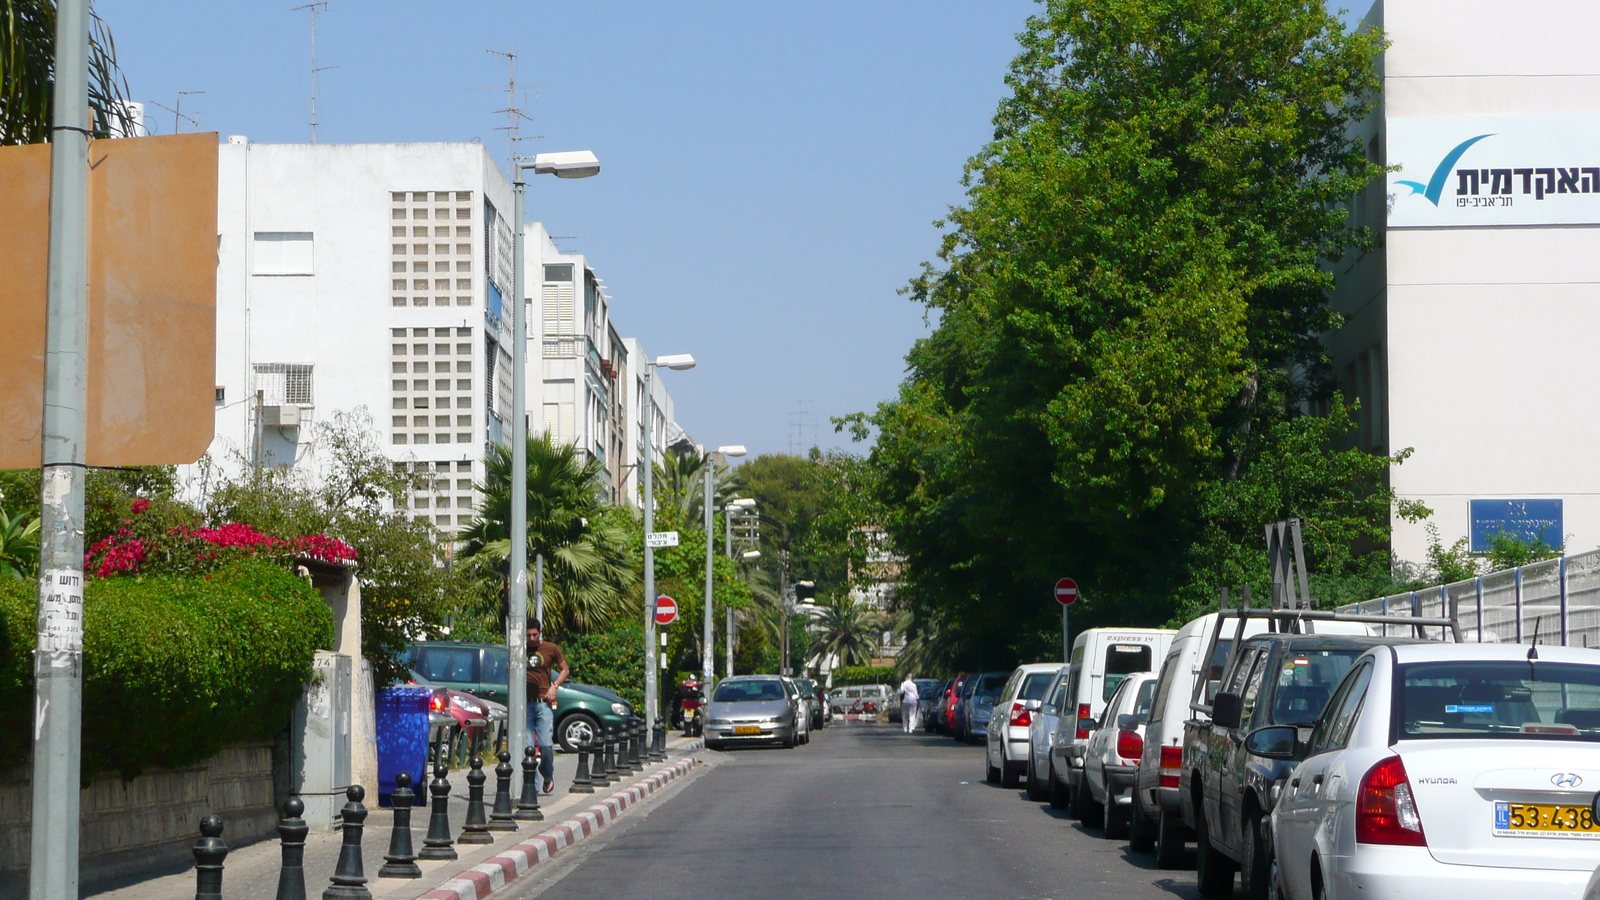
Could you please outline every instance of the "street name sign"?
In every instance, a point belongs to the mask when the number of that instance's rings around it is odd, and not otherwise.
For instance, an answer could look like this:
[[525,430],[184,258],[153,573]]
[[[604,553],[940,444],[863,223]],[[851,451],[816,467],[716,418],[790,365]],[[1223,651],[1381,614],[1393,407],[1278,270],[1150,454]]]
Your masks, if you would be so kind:
[[1079,592],[1077,583],[1072,578],[1063,578],[1057,581],[1054,588],[1055,599],[1063,606],[1069,606],[1076,602]]
[[655,618],[656,624],[664,626],[672,624],[678,617],[678,603],[668,595],[660,595],[657,599]]
[[675,531],[651,533],[646,535],[646,546],[653,548],[661,548],[677,546],[679,543],[679,533]]

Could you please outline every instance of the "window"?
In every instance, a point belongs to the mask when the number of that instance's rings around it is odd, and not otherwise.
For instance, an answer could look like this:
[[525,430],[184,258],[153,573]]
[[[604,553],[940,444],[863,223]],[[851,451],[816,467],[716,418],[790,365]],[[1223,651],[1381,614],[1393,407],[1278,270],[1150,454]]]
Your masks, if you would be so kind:
[[471,509],[472,505],[470,497],[457,497],[455,501],[457,509]]
[[569,264],[546,264],[544,268],[544,280],[548,282],[571,282],[573,278],[573,266]]
[[470,428],[472,424],[472,417],[469,415],[458,415],[456,418],[456,426]]
[[429,398],[422,396],[413,398],[413,407],[417,409],[425,409],[429,408]]
[[391,384],[393,391],[406,391],[406,381],[402,380],[393,380]]
[[257,275],[313,275],[313,236],[311,232],[255,232],[253,245],[253,272]]
[[1273,696],[1272,724],[1313,725],[1322,713],[1332,693],[1357,658],[1366,650],[1364,646],[1335,650],[1286,649],[1277,672],[1277,686]]
[[424,433],[420,434],[416,434],[414,440],[415,444],[429,444],[429,435]]
[[1241,700],[1241,728],[1247,730],[1251,727],[1251,723],[1259,693],[1266,674],[1271,668],[1267,665],[1271,652],[1265,649],[1257,657],[1256,664],[1244,683],[1245,687]]
[[406,289],[407,280],[403,279],[394,279],[392,282],[392,289],[398,291],[402,291]]
[[470,473],[472,470],[472,462],[465,460],[457,461],[456,468],[458,472],[466,472]]
[[392,374],[402,374],[406,372],[406,363],[402,362],[392,362]]
[[[454,334],[455,337],[471,337],[471,327],[456,327]],[[463,353],[468,352],[467,350],[459,350]]]
[[418,391],[423,391],[428,389],[428,381],[425,379],[414,379],[412,383],[412,389]]
[[1346,746],[1363,703],[1372,672],[1373,665],[1369,662],[1360,666],[1358,671],[1346,678],[1341,688],[1345,693],[1337,705],[1330,702],[1328,710],[1324,712],[1324,719],[1331,712],[1332,716],[1324,738],[1325,742],[1318,751],[1342,748]]
[[[456,290],[461,291],[470,291],[472,287],[471,279],[456,279]],[[448,284],[448,282],[443,283]]]
[[472,489],[472,483],[470,479],[458,479],[456,482],[456,486],[458,490],[462,490],[464,491]]
[[1025,676],[1019,695],[1019,699],[1030,700],[1039,700],[1043,698],[1051,680],[1055,675],[1050,672],[1037,672]]
[[1058,682],[1046,705],[1045,710],[1048,714],[1056,714],[1067,706],[1067,692],[1069,685],[1069,678],[1063,675]]
[[471,352],[471,344],[467,343],[460,343],[456,345],[455,352],[460,355],[469,355]]
[[[428,255],[428,245],[425,243],[419,243],[414,245],[412,249],[414,255],[419,255],[423,256]],[[404,253],[403,246],[400,252]]]
[[417,226],[412,229],[411,237],[415,238],[420,237],[424,238],[429,236],[429,230],[427,226]]
[[1600,666],[1580,663],[1515,661],[1460,661],[1409,664],[1399,668],[1394,680],[1400,684],[1395,696],[1394,726],[1401,740],[1465,738],[1484,739],[1600,741]]
[[[426,362],[416,362],[413,367],[413,371],[417,373],[427,373],[429,369],[429,364]],[[398,365],[405,365],[402,363]]]
[[428,220],[428,210],[424,209],[414,209],[412,215],[413,219],[418,220]]
[[406,409],[408,405],[405,399],[406,398],[398,397],[392,399],[392,409]]
[[429,417],[424,415],[414,416],[412,423],[414,427],[427,427],[429,421]]
[[392,435],[392,443],[398,445],[404,445],[408,443],[408,436],[403,433],[396,433]]
[[1150,671],[1153,651],[1149,645],[1131,645],[1115,644],[1106,649],[1103,691],[1103,699],[1109,699],[1116,688],[1129,674]]
[[392,297],[392,306],[397,307],[402,307],[406,306],[406,299],[403,297]]
[[412,346],[412,350],[415,355],[427,355],[429,352],[429,346],[424,343],[417,343]]
[[406,423],[406,416],[394,416],[392,419],[392,427],[399,428],[405,427]]
[[458,360],[456,363],[456,370],[458,373],[471,372],[471,360]]
[[471,230],[470,226],[456,226],[455,235],[458,238],[471,238]]
[[435,226],[433,233],[433,237],[448,237],[450,233],[450,229],[449,226]]
[[435,437],[435,443],[440,444],[446,444],[450,443],[450,434],[437,434]]
[[392,247],[392,253],[395,255],[406,255],[406,244],[394,244]]
[[414,279],[412,283],[414,291],[427,291],[429,283],[427,279]]
[[446,244],[436,244],[434,247],[434,253],[437,255],[448,255],[451,251],[450,245]]
[[452,346],[447,343],[434,344],[433,351],[437,355],[450,355],[452,351]]
[[447,415],[442,415],[440,416],[435,416],[434,421],[434,425],[437,427],[449,427],[450,423],[450,417]]
[[426,272],[430,271],[428,262],[423,261],[422,261],[412,263],[412,272]]
[[395,220],[404,220],[406,217],[406,209],[394,209],[392,212],[392,218]]
[[439,515],[435,517],[437,526],[449,526],[452,522],[452,517],[448,515]]

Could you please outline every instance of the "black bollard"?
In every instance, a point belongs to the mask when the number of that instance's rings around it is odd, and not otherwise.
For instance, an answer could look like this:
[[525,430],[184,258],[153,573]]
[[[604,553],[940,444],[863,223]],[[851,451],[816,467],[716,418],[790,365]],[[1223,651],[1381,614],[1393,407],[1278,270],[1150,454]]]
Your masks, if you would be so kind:
[[500,750],[497,756],[499,762],[495,768],[496,780],[496,792],[489,818],[488,828],[493,831],[518,831],[511,799],[511,780],[515,770],[510,762],[511,754],[506,750]]
[[648,756],[643,752],[644,730],[642,720],[636,718],[631,721],[630,726],[634,736],[631,749],[632,760],[636,768],[642,771],[648,764]]
[[448,814],[448,800],[451,788],[447,778],[447,767],[441,762],[435,766],[433,780],[429,788],[432,799],[429,826],[419,858],[427,860],[453,860],[459,857],[453,846]]
[[603,762],[605,775],[609,784],[618,784],[621,779],[616,763],[617,733],[615,726],[608,726],[604,732],[605,745]]
[[282,862],[275,900],[307,900],[303,867],[306,837],[310,828],[301,817],[304,811],[304,803],[299,797],[290,797],[283,805],[284,817],[276,827],[280,836]]
[[635,771],[629,760],[631,737],[631,730],[625,722],[617,728],[618,740],[616,757],[616,763],[619,776],[631,776]]
[[223,819],[213,813],[202,818],[199,825],[201,837],[193,846],[192,850],[196,863],[196,900],[221,900],[222,895],[223,863],[230,850],[220,837],[223,830]]
[[535,747],[530,745],[525,748],[524,760],[522,764],[523,782],[521,795],[514,818],[523,821],[541,821],[545,818],[539,807],[539,779],[538,764],[535,754]]
[[483,844],[492,843],[494,839],[490,833],[485,812],[484,798],[484,787],[487,777],[482,770],[482,758],[475,753],[470,760],[470,767],[467,779],[469,786],[469,799],[461,835],[457,839],[457,843],[466,844]]
[[605,749],[605,733],[603,728],[595,728],[590,740],[590,782],[593,787],[600,788],[610,784],[611,780],[607,778],[605,771],[604,753]]
[[411,828],[411,818],[415,795],[410,788],[412,779],[409,773],[402,771],[395,776],[396,789],[391,796],[393,815],[393,827],[388,852],[385,856],[385,863],[378,872],[379,878],[419,878],[422,874],[420,867],[416,865],[417,857],[413,851]]
[[351,785],[346,790],[347,802],[341,811],[343,836],[336,868],[329,887],[322,893],[323,900],[371,900],[371,894],[366,886],[361,851],[361,843],[365,819],[369,814],[361,802],[364,798],[364,789],[359,785]]
[[667,758],[667,730],[663,722],[656,722],[656,729],[655,739],[656,751],[656,757],[657,761],[665,761]]
[[589,766],[589,758],[593,743],[592,738],[584,738],[578,742],[578,759],[576,773],[568,793],[582,794],[593,793],[593,789]]

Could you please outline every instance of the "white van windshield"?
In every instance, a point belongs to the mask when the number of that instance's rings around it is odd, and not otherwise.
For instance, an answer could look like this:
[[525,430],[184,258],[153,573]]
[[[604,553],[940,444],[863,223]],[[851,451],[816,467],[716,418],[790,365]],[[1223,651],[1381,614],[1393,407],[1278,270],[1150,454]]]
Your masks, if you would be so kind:
[[1150,671],[1153,653],[1150,645],[1114,644],[1106,648],[1103,693],[1103,700],[1109,700],[1116,689],[1128,675]]

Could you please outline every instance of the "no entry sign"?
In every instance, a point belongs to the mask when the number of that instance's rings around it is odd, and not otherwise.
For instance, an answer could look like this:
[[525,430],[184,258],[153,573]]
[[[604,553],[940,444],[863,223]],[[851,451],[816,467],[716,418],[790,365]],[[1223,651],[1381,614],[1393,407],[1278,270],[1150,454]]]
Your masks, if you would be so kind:
[[673,623],[678,617],[678,603],[668,595],[660,595],[657,599],[655,618],[656,624],[664,626]]
[[1078,600],[1079,589],[1077,583],[1072,578],[1063,578],[1057,581],[1054,588],[1055,599],[1063,606],[1070,606]]

